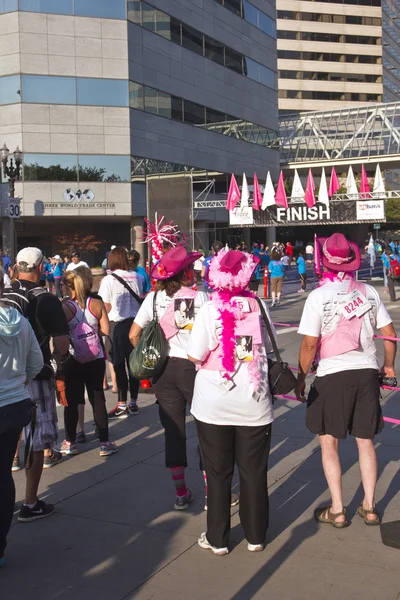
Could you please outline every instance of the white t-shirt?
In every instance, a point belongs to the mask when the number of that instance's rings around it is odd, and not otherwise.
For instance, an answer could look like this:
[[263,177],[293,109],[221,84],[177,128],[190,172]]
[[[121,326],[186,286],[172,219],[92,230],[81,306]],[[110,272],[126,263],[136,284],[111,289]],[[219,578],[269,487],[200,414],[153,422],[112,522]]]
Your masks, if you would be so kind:
[[[103,278],[98,292],[104,303],[111,304],[112,308],[108,314],[109,320],[113,322],[120,322],[126,319],[135,317],[139,311],[140,305],[134,297],[129,292],[122,283],[121,283],[111,274]],[[133,271],[128,272],[120,269],[117,269],[113,272],[125,281],[136,295],[140,297],[142,294],[142,286],[141,281],[137,273]]]
[[76,264],[71,261],[68,265],[66,269],[66,271],[71,271],[79,267],[85,267],[89,268],[88,264],[84,261],[80,261]]
[[306,254],[312,254],[314,253],[314,249],[312,245],[307,245],[306,248]]
[[[366,285],[366,295],[371,308],[363,317],[360,339],[360,346],[358,350],[351,351],[334,357],[321,359],[317,372],[318,377],[338,372],[359,369],[379,369],[376,347],[374,341],[375,328],[380,329],[390,324],[392,320],[377,292],[372,286]],[[330,333],[336,329],[340,319],[340,309],[339,302],[347,295],[349,287],[349,280],[341,282],[330,282],[311,292],[305,304],[298,332],[298,334],[316,337]]]
[[[259,355],[257,364],[261,372],[260,385],[257,393],[254,392],[254,386],[251,382],[249,370],[249,362],[242,361],[233,377],[235,387],[228,391],[224,385],[225,379],[220,371],[201,369],[197,373],[191,412],[197,420],[207,423],[219,425],[246,426],[260,426],[270,424],[273,420],[272,400],[268,383],[268,371],[267,352],[270,352],[270,344],[265,327],[261,328],[264,346],[259,345]],[[198,360],[205,360],[210,352],[218,346],[220,339],[221,327],[218,312],[212,302],[207,302],[200,310],[191,335],[188,347],[188,355]]]
[[[176,309],[171,316],[180,327],[185,326],[185,328],[179,329],[178,333],[169,339],[169,356],[174,357],[187,359],[187,347],[189,342],[190,334],[192,329],[188,326],[188,321],[187,317],[180,317],[181,322],[179,322],[178,307],[183,300],[182,291],[180,291],[180,298],[172,297],[167,296],[166,291],[158,291],[156,299],[156,313],[159,320],[163,317],[168,308],[172,302],[177,302]],[[153,310],[154,292],[151,292],[145,299],[134,321],[143,329],[153,320]],[[190,314],[191,327],[193,324],[193,319],[196,320],[198,311],[208,299],[207,293],[201,292],[197,292],[194,302],[194,315]]]
[[202,269],[203,264],[204,260],[204,257],[202,256],[194,262],[193,269],[196,271],[201,271]]

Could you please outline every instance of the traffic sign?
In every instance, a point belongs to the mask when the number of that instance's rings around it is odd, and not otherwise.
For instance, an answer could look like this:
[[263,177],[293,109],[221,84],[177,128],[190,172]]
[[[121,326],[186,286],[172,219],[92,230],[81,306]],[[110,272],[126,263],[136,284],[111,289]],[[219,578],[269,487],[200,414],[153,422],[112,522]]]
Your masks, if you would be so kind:
[[381,228],[381,224],[379,223],[374,223],[373,226],[374,229],[379,230]]
[[1,205],[1,216],[10,218],[15,219],[19,219],[21,215],[20,203],[21,199],[19,198],[5,198]]

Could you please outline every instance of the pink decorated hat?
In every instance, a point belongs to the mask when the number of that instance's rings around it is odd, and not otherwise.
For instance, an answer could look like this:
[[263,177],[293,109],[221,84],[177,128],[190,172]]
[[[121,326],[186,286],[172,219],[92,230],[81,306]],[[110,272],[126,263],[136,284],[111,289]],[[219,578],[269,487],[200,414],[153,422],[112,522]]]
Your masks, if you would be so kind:
[[322,248],[322,262],[325,267],[331,270],[339,272],[349,272],[356,271],[360,268],[361,262],[361,254],[358,245],[352,242],[348,241],[344,235],[340,233],[336,233],[328,238],[319,238]]
[[153,266],[151,273],[151,277],[156,280],[165,280],[170,278],[182,271],[203,255],[199,252],[189,252],[182,246],[176,246],[163,254],[157,264]]
[[208,285],[214,290],[219,291],[227,290],[234,291],[241,291],[247,287],[254,271],[260,262],[259,258],[253,255],[239,251],[233,250],[225,250],[223,249],[211,260],[207,276]]

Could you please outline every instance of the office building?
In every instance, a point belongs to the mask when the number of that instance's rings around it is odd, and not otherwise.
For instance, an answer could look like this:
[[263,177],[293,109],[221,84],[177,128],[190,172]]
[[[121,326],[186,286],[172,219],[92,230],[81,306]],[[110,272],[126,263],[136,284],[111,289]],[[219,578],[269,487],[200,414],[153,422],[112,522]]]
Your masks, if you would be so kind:
[[235,2],[210,0],[154,0],[150,2],[117,0],[0,0],[0,146],[5,140],[11,152],[18,145],[24,153],[24,179],[16,184],[16,192],[22,199],[22,223],[17,245],[38,244],[48,253],[57,252],[57,237],[77,232],[94,235],[108,243],[135,243],[135,232],[140,234],[144,217],[157,211],[177,220],[185,232],[195,227],[199,234],[195,244],[206,246],[227,227],[227,212],[192,212],[192,200],[203,193],[225,194],[231,173],[253,177],[254,171],[263,181],[269,168],[276,181],[279,167],[275,5],[271,0],[246,0],[246,14],[235,11]]
[[279,109],[286,112],[315,111],[354,106],[367,103],[392,102],[398,100],[400,88],[400,0],[345,0],[341,2],[301,0],[277,0],[279,92]]

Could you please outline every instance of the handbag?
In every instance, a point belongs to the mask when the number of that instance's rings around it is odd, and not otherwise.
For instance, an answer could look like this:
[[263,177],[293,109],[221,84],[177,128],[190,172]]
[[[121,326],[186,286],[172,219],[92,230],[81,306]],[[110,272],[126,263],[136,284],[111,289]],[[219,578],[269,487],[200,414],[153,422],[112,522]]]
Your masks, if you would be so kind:
[[256,297],[257,302],[259,306],[276,359],[277,360],[268,359],[268,368],[269,384],[272,395],[278,395],[287,394],[294,389],[297,384],[297,379],[291,370],[288,364],[282,360],[272,330],[264,305],[260,299]]

